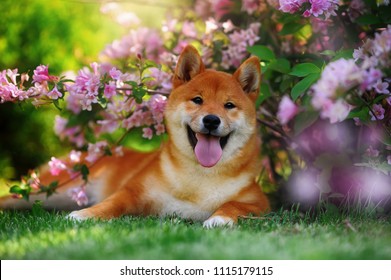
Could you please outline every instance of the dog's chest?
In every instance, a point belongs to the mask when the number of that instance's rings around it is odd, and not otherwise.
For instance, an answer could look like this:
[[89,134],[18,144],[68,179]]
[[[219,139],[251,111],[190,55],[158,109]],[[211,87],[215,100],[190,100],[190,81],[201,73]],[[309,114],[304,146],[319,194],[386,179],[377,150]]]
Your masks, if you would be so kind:
[[173,179],[164,182],[153,180],[153,188],[148,188],[149,197],[155,206],[156,214],[162,216],[173,215],[177,215],[183,218],[189,218],[195,220],[204,220],[211,216],[218,208],[240,192],[243,188],[247,186],[249,180],[248,176],[244,175],[235,178],[231,178],[224,180],[210,176],[200,177],[195,178],[190,175],[171,177]]

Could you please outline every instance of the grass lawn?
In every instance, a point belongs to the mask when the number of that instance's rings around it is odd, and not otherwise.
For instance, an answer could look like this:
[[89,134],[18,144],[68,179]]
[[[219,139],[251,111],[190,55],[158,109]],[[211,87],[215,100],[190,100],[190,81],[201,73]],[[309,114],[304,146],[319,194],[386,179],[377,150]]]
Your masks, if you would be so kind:
[[201,223],[194,223],[176,218],[145,218],[125,217],[108,222],[96,221],[75,222],[65,219],[65,213],[46,212],[39,208],[32,211],[0,211],[0,259],[7,259],[391,259],[391,217],[375,218],[365,214],[344,215],[333,211],[326,211],[313,217],[307,214],[301,214],[296,211],[280,211],[259,219],[242,219],[236,227],[207,230],[203,228]]

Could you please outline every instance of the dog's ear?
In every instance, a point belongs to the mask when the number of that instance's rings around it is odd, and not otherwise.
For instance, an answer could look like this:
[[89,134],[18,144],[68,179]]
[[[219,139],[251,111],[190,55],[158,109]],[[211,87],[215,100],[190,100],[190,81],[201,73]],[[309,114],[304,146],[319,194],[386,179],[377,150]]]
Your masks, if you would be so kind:
[[205,67],[199,54],[197,50],[192,46],[188,44],[182,52],[180,56],[176,67],[175,72],[173,79],[173,89],[189,81],[197,75],[204,71]]
[[244,93],[254,93],[258,94],[261,80],[261,73],[260,62],[258,58],[254,56],[247,59],[236,71],[233,75],[237,80],[243,89]]

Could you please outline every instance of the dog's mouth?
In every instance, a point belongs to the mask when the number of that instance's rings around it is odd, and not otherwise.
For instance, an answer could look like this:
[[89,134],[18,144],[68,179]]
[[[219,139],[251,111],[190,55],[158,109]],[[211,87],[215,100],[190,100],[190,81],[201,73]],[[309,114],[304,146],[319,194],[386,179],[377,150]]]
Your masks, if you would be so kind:
[[222,137],[209,134],[199,133],[194,132],[189,126],[187,126],[188,138],[197,159],[200,164],[205,167],[212,167],[217,164],[220,159],[222,155],[222,152],[228,141],[230,134]]

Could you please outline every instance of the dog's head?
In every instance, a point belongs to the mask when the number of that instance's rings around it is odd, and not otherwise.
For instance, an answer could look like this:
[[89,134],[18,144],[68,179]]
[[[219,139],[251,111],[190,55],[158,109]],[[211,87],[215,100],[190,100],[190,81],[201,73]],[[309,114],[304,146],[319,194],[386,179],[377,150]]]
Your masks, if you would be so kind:
[[212,167],[219,163],[233,158],[237,153],[241,153],[250,138],[254,137],[256,128],[256,113],[254,104],[259,92],[260,78],[260,64],[258,59],[254,57],[250,58],[243,63],[233,75],[211,70],[206,70],[196,49],[188,45],[182,53],[178,61],[173,80],[173,89],[166,108],[165,114],[170,140],[185,155],[196,159],[203,167]]

